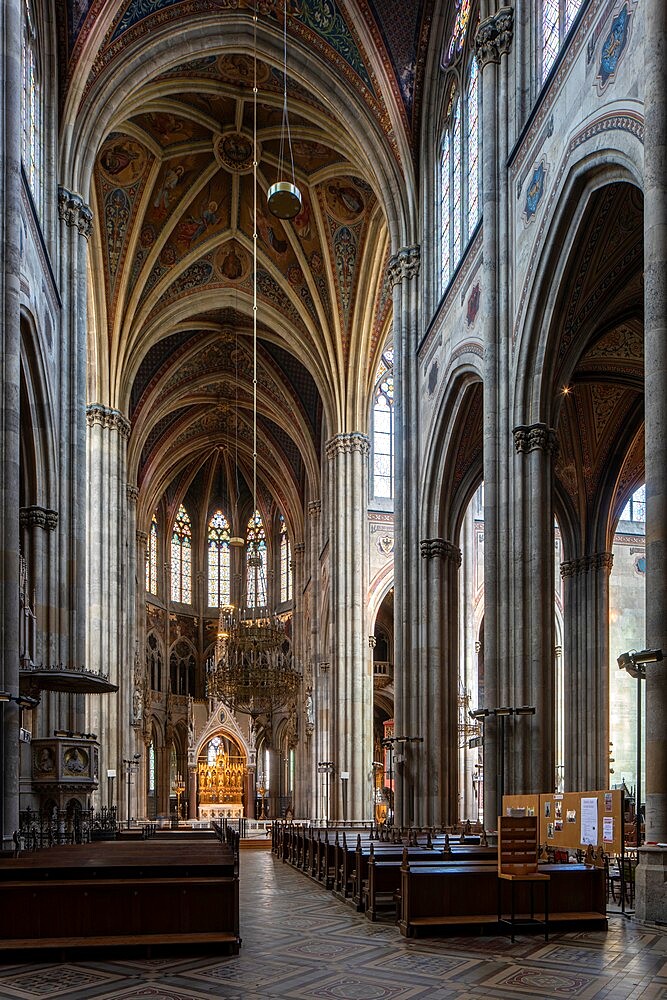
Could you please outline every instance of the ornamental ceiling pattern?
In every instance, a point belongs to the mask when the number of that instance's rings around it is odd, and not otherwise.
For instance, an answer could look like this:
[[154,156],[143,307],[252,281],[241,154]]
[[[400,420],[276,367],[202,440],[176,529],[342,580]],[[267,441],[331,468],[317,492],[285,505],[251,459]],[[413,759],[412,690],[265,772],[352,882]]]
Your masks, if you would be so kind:
[[[373,66],[377,57],[386,72],[393,98],[400,102],[401,118],[413,137],[417,135],[424,64],[435,0],[412,0],[407,4],[402,0],[357,0],[357,13],[343,0],[291,0],[288,10],[288,31],[306,44],[316,48],[354,83],[367,92],[369,102],[375,106],[379,116],[383,119],[383,97]],[[126,0],[117,6],[90,72],[89,83],[98,76],[124,49],[153,28],[204,12],[256,8],[260,17],[275,21],[282,16],[282,4],[272,0],[199,0]],[[105,0],[67,0],[60,8],[60,34],[65,42],[68,56],[67,77],[72,78],[88,38],[103,10]],[[367,52],[361,40],[362,32],[372,38],[373,52]],[[361,13],[362,27],[354,24]]]

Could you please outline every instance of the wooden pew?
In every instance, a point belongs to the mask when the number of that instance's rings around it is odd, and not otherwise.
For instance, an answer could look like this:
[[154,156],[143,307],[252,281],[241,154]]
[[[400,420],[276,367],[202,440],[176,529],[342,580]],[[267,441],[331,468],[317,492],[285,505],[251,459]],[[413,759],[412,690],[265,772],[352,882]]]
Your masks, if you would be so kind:
[[[487,863],[437,865],[414,864],[406,857],[401,868],[401,891],[399,929],[404,936],[414,936],[417,932],[464,925],[498,931],[498,870]],[[607,928],[604,871],[582,865],[540,865],[540,870],[551,876],[550,910],[549,922],[567,924],[586,921],[602,929]],[[517,907],[524,912],[529,908],[529,886],[517,886]],[[502,882],[502,906],[508,908],[510,903],[508,886]]]
[[205,945],[237,954],[240,945],[238,891],[234,851],[216,842],[161,842],[157,838],[150,841],[103,842],[71,847],[58,847],[0,861],[0,951],[57,948],[61,950],[108,946]]

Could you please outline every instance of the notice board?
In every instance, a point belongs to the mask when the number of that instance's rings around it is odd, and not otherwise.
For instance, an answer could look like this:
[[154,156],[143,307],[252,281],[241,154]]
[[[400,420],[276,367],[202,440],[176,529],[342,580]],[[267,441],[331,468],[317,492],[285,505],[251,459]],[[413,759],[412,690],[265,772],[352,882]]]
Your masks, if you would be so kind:
[[536,814],[539,818],[539,843],[548,847],[573,850],[584,849],[590,844],[594,847],[602,846],[606,853],[621,854],[623,847],[623,792],[618,789],[612,790],[553,793],[534,795],[512,795],[503,797],[503,813],[507,816],[509,808],[526,808],[526,815]]

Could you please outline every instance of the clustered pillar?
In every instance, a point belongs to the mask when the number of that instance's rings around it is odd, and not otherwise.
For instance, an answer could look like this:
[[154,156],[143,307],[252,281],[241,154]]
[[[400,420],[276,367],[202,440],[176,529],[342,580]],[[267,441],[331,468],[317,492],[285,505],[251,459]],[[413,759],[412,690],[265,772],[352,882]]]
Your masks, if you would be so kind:
[[367,591],[367,532],[366,527],[369,439],[361,433],[339,434],[325,444],[329,462],[331,561],[331,647],[332,657],[330,694],[336,718],[332,720],[336,794],[333,798],[337,805],[335,815],[339,819],[364,820],[369,810],[372,762],[372,675],[367,654],[367,633],[364,596]]

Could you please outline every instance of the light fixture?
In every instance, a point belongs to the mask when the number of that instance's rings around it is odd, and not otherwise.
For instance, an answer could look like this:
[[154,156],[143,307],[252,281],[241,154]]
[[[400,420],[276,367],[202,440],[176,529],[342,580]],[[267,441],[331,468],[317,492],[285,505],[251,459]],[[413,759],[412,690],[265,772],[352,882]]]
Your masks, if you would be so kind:
[[661,648],[654,649],[645,649],[640,651],[632,650],[622,653],[618,656],[617,661],[619,669],[625,670],[631,677],[643,679],[646,675],[645,666],[648,663],[662,662],[663,658],[663,652]]
[[[259,604],[260,594],[267,595],[263,561],[259,539],[255,536],[250,543],[247,560],[247,570],[253,574],[253,605],[238,609],[232,604],[220,606],[215,661],[208,677],[207,690],[209,696],[223,699],[235,710],[246,712],[256,719],[263,715],[270,720],[274,712],[294,703],[301,683],[301,674],[296,670],[290,643],[286,635],[284,623],[268,607]],[[255,36],[253,107],[253,395],[253,473],[252,485],[253,518],[258,516],[257,480],[257,192],[257,61]]]
[[[296,184],[287,99],[287,6],[288,0],[283,1],[283,105],[281,129],[278,169],[278,180],[268,188],[267,197],[269,210],[275,217],[285,220],[294,219],[302,209],[302,197],[299,189]],[[287,140],[291,169],[291,181],[283,179],[285,168],[285,138]]]
[[521,716],[534,715],[536,711],[535,706],[520,706],[514,708],[514,715]]
[[483,708],[479,708],[469,712],[470,717],[474,719],[479,720],[483,719],[489,716],[491,710]]

